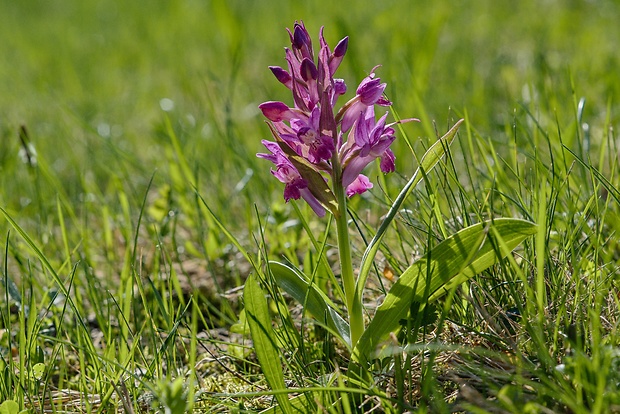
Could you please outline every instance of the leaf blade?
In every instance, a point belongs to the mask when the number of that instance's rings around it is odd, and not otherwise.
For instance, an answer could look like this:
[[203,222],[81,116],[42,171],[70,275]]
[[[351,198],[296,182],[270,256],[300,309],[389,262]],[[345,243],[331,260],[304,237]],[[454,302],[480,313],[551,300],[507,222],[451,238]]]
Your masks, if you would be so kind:
[[315,285],[310,283],[294,269],[282,263],[272,261],[268,264],[278,286],[285,291],[301,304],[305,306],[306,310],[315,318],[329,327],[339,338],[344,343],[350,346],[350,341],[349,324],[336,312],[334,303],[319,289]]
[[[284,382],[284,376],[279,356],[279,351],[275,341],[275,335],[271,323],[267,301],[261,288],[258,282],[253,275],[250,275],[246,281],[244,289],[244,301],[247,319],[250,329],[255,351],[262,370],[269,385],[274,391],[283,390],[287,388]],[[288,394],[274,393],[281,409],[286,413],[291,413],[293,410],[288,398]]]
[[[499,260],[494,242],[494,237],[500,237],[505,250],[500,253],[501,258],[505,257],[527,237],[536,232],[536,225],[526,220],[504,218],[476,224],[462,230],[438,244],[426,255],[417,261],[405,271],[391,289],[354,349],[352,362],[365,367],[371,353],[388,333],[398,328],[400,319],[406,317],[412,302],[419,301],[424,305],[437,299],[451,288],[488,268]],[[490,233],[481,243],[481,232],[487,231],[487,226],[493,226],[493,237]],[[475,247],[476,253],[472,256],[467,251]],[[425,277],[428,273],[430,277],[428,285]]]

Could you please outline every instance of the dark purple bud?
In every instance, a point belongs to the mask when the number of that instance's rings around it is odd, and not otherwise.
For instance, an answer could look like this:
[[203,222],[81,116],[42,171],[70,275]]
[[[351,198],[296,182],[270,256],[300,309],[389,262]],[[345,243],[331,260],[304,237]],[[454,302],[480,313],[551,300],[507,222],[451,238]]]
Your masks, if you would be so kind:
[[308,58],[304,58],[301,63],[300,72],[303,80],[307,82],[310,79],[316,80],[318,75],[318,71],[314,63]]
[[348,44],[348,37],[345,37],[339,42],[331,55],[329,59],[329,70],[331,75],[333,76],[342,61],[347,50]]
[[302,49],[305,44],[310,50],[311,46],[311,39],[309,34],[303,25],[303,23],[301,24],[296,23],[294,27],[293,42],[293,46],[298,49]]
[[282,68],[278,66],[269,66],[269,68],[275,76],[279,82],[283,84],[288,85],[291,81],[292,78],[288,72]]
[[344,56],[347,50],[349,37],[347,36],[340,41],[335,48],[333,54],[333,56],[337,58],[340,57]]
[[312,43],[311,38],[305,27],[302,22],[300,23],[295,23],[294,31],[292,37],[292,44],[295,54],[300,61],[303,58],[308,58],[312,60],[314,59],[314,53],[312,47]]

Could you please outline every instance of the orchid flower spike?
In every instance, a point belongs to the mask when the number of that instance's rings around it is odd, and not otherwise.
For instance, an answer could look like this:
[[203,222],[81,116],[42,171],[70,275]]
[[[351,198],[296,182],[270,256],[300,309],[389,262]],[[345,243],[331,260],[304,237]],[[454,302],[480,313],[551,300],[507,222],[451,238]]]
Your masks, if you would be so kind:
[[[345,80],[334,77],[348,49],[349,37],[342,38],[332,51],[325,39],[322,27],[319,34],[319,52],[315,53],[310,35],[302,22],[295,22],[293,29],[287,29],[291,44],[285,51],[286,69],[279,66],[269,66],[276,79],[292,92],[293,107],[278,101],[268,101],[258,105],[269,125],[274,141],[262,141],[269,153],[259,153],[258,157],[269,160],[276,166],[271,173],[285,185],[284,196],[286,201],[303,198],[318,216],[323,216],[328,210],[335,213],[333,186],[342,186],[348,197],[363,193],[373,187],[368,177],[362,174],[363,169],[375,159],[380,159],[380,170],[386,174],[395,170],[395,156],[390,147],[395,139],[394,123],[386,124],[387,112],[376,120],[375,106],[392,106],[384,94],[387,84],[374,74],[379,66],[374,67],[358,86],[354,97],[345,103],[339,110],[335,111],[338,98],[348,92]],[[416,119],[407,119],[398,122],[405,123]],[[334,183],[337,176],[340,181]]]

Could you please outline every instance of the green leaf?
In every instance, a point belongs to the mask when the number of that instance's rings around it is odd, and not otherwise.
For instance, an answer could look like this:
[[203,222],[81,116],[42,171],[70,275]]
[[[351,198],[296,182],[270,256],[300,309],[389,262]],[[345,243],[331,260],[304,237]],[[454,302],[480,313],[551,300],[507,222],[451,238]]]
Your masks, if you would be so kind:
[[380,226],[377,232],[369,244],[365,251],[362,259],[360,272],[356,284],[356,296],[361,298],[375,256],[379,248],[382,239],[405,199],[422,179],[423,175],[431,171],[445,154],[454,139],[459,128],[464,121],[462,118],[443,136],[430,147],[423,156],[418,167],[411,178],[398,195]]
[[[309,162],[302,157],[296,154],[292,155],[288,154],[288,158],[308,184],[308,189],[317,199],[323,207],[335,214],[338,212],[338,204],[334,195],[324,178]],[[284,143],[279,143],[281,147],[288,147],[288,145]]]
[[325,294],[296,270],[284,264],[273,261],[268,264],[278,286],[285,291],[301,304],[304,305],[306,310],[316,319],[324,324],[331,329],[332,333],[336,334],[343,343],[350,347],[350,336],[348,323],[338,314],[333,303]]
[[[250,275],[245,283],[244,292],[244,301],[246,313],[246,317],[249,324],[255,351],[264,375],[269,385],[273,391],[286,390],[283,372],[279,356],[279,352],[276,342],[275,334],[272,326],[266,297],[263,291],[253,275]],[[276,393],[275,396],[281,409],[286,413],[292,413],[292,407],[288,399],[288,394],[284,393]]]
[[17,402],[10,400],[5,400],[0,406],[0,414],[17,414],[19,411],[19,406]]
[[476,224],[462,230],[438,244],[432,250],[409,267],[392,287],[354,349],[352,361],[364,367],[375,349],[388,334],[398,328],[400,320],[407,317],[412,302],[420,302],[420,312],[426,304],[435,300],[456,286],[488,268],[506,256],[526,238],[536,232],[536,224],[524,220],[503,218]]
[[43,378],[45,373],[46,367],[44,363],[36,363],[32,368],[32,372],[33,376],[36,380],[41,381]]

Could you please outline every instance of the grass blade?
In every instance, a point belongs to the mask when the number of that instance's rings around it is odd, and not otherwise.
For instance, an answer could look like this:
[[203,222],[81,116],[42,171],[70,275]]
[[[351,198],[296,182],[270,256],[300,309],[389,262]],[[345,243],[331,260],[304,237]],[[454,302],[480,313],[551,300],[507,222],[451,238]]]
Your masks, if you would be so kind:
[[[266,379],[273,391],[284,390],[286,389],[283,372],[279,356],[278,348],[275,342],[275,335],[271,323],[267,301],[263,291],[254,276],[250,275],[245,283],[244,292],[244,300],[247,318],[249,325],[255,350],[257,357]],[[275,396],[278,401],[280,408],[286,413],[292,413],[292,407],[288,399],[288,394],[276,393]]]

